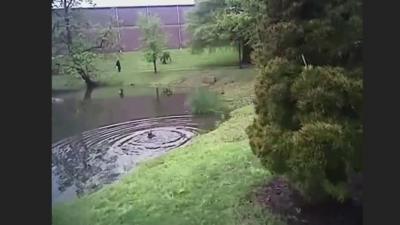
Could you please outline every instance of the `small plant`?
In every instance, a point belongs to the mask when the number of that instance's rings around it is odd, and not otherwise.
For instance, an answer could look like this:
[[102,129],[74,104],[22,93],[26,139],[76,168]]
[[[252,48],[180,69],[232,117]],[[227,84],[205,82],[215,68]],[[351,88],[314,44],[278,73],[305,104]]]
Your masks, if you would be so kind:
[[192,111],[195,114],[219,114],[223,113],[224,109],[222,102],[220,98],[217,94],[202,88],[195,90],[195,92],[191,95],[190,95],[188,100]]
[[164,51],[160,57],[160,60],[162,64],[167,64],[169,61],[171,64],[172,60],[170,54],[168,51]]

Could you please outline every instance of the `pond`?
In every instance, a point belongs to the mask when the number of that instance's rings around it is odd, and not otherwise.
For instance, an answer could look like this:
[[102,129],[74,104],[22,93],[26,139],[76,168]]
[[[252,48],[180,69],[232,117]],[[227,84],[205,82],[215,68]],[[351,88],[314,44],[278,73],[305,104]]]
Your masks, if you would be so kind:
[[214,116],[195,116],[190,114],[190,107],[185,103],[190,89],[174,89],[171,95],[159,88],[157,97],[156,88],[136,87],[124,88],[124,96],[120,96],[120,88],[99,88],[88,92],[82,91],[59,93],[53,93],[52,109],[52,203],[69,201],[75,198],[99,189],[106,184],[112,183],[131,170],[142,161],[159,156],[175,148],[188,144],[193,137],[200,133],[213,129],[218,118]]

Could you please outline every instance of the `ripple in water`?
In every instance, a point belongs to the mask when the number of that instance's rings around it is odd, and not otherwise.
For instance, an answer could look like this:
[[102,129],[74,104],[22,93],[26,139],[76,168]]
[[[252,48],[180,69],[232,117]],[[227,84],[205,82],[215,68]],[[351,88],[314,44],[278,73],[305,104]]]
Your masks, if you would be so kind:
[[[173,149],[187,144],[198,132],[197,124],[193,122],[192,116],[177,116],[137,120],[106,126],[100,128],[85,132],[79,135],[64,139],[52,145],[52,175],[53,187],[52,194],[53,202],[57,202],[69,200],[77,196],[97,190],[105,184],[108,184],[116,180],[123,174],[135,167],[138,163],[144,160],[156,157]],[[148,133],[150,132],[155,136],[150,138]]]

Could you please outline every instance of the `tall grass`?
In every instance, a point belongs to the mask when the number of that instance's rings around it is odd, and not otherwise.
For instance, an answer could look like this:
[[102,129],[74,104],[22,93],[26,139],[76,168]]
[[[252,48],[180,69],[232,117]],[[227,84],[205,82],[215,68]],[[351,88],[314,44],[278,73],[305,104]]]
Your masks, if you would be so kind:
[[221,99],[216,93],[208,90],[204,88],[199,88],[193,92],[188,98],[188,102],[191,108],[193,114],[221,114],[224,112],[225,108]]

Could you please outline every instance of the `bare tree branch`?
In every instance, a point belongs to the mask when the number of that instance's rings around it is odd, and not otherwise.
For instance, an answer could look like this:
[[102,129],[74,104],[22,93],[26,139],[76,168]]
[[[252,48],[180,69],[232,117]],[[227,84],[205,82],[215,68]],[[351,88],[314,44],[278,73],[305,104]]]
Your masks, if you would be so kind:
[[105,32],[101,38],[101,40],[99,44],[95,46],[88,48],[82,51],[83,52],[81,53],[86,52],[96,49],[100,49],[104,47],[103,46],[105,42],[106,40],[107,42],[107,37],[109,34],[108,30],[107,32]]
[[[72,4],[74,1],[75,0],[70,0],[67,5],[67,8],[70,8]],[[65,1],[67,0],[63,0]]]

